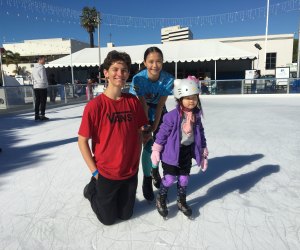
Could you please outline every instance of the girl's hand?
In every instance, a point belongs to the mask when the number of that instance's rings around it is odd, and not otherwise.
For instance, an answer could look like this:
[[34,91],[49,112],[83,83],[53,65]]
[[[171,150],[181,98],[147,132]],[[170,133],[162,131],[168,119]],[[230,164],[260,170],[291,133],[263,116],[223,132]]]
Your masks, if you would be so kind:
[[202,153],[201,151],[202,156],[207,157],[208,157],[209,153],[207,146],[206,148],[202,148]]
[[202,171],[205,172],[207,170],[208,166],[208,157],[209,153],[207,148],[203,148],[202,151],[202,155],[201,164],[200,166]]

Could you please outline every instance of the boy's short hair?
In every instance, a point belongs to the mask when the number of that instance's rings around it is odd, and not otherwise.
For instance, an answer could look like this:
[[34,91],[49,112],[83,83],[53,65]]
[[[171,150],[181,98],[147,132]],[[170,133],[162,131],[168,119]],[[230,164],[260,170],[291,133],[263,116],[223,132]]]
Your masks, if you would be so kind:
[[126,65],[128,69],[128,71],[130,71],[131,61],[131,59],[129,55],[125,52],[119,52],[115,50],[113,50],[108,53],[103,63],[103,69],[108,70],[110,66],[114,63],[118,61],[124,62]]
[[45,58],[46,60],[46,56],[44,55],[39,55],[36,59],[37,62],[42,59]]

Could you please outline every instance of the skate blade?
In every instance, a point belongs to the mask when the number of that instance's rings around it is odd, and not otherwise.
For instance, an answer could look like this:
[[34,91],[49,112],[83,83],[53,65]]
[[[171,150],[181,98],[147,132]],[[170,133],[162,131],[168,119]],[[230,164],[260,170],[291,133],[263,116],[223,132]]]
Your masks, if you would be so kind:
[[193,215],[189,216],[185,215],[185,217],[189,220],[193,220],[191,221],[195,220],[195,217],[191,216]]
[[194,220],[195,218],[195,216],[194,218],[192,214],[190,215],[186,214],[181,210],[179,208],[179,210],[184,216],[190,220]]

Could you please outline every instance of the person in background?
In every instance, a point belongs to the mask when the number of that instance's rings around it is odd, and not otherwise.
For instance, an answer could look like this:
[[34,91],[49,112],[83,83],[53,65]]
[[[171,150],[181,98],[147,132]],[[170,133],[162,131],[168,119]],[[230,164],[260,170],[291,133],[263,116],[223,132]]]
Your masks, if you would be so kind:
[[[151,126],[151,130],[154,138],[163,116],[167,111],[165,103],[169,95],[172,95],[174,77],[168,73],[162,70],[163,64],[163,53],[158,47],[149,47],[144,54],[144,65],[146,68],[138,73],[133,77],[129,92],[137,95],[142,105]],[[144,177],[142,187],[144,198],[150,201],[154,200],[154,194],[152,184],[152,179],[155,187],[159,188],[160,186],[161,178],[159,173],[158,166],[153,165],[150,158],[151,154],[151,148],[153,144],[153,139],[148,140],[150,141],[144,143],[142,155],[142,164]]]
[[208,88],[207,83],[203,82],[201,82],[201,92],[202,94],[206,94],[209,95],[210,93]]
[[86,92],[86,97],[88,101],[92,99],[93,99],[93,90],[92,81],[89,77],[89,79],[87,79]]
[[49,120],[49,118],[45,116],[46,105],[47,99],[47,94],[48,82],[45,67],[44,68],[45,60],[45,56],[39,56],[37,60],[37,63],[34,67],[32,71],[32,77],[33,85],[35,100],[35,120],[43,120],[41,121]]
[[93,88],[96,83],[96,80],[93,78],[89,78],[91,79],[88,79],[87,83],[86,92],[87,100],[92,100],[94,97],[93,92]]
[[207,158],[208,152],[205,134],[201,119],[201,115],[203,115],[203,111],[199,97],[200,89],[199,83],[193,80],[196,79],[192,77],[184,80],[176,79],[174,83],[174,96],[177,102],[176,108],[164,115],[163,121],[156,136],[152,149],[151,159],[153,164],[157,165],[160,160],[162,161],[162,166],[164,174],[159,191],[156,198],[156,206],[159,214],[165,217],[168,215],[168,209],[166,203],[168,191],[177,178],[177,208],[187,216],[192,216],[192,209],[186,204],[186,192],[189,180],[189,176],[192,165],[192,157],[196,160],[198,166],[201,166],[202,171],[206,171],[208,164]]
[[[84,189],[84,197],[90,201],[92,208],[100,222],[106,225],[112,225],[117,219],[126,220],[132,216],[136,197],[136,192],[138,181],[138,170],[139,166],[142,140],[141,135],[148,122],[142,106],[137,97],[131,94],[121,92],[122,88],[125,84],[129,76],[131,61],[130,56],[126,53],[115,51],[109,52],[103,64],[104,74],[109,83],[107,89],[88,103],[85,108],[78,134],[78,144],[83,158],[92,174],[91,181]],[[91,148],[88,140],[91,139]]]

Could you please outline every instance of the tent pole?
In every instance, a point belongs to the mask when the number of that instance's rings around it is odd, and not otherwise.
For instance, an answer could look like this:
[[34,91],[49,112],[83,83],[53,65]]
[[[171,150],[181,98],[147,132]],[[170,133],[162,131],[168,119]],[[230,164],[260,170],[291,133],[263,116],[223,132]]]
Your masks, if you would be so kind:
[[216,59],[215,62],[215,82],[217,80],[216,77],[216,72],[217,68]]
[[177,69],[178,71],[177,66],[177,62],[175,62],[175,79],[177,79]]
[[72,41],[70,38],[70,59],[71,73],[72,80],[71,84],[74,84],[74,74],[73,69],[72,54]]
[[3,70],[2,55],[2,51],[0,51],[0,65],[1,69],[0,67],[1,71],[2,81],[3,86],[5,86],[4,71]]

